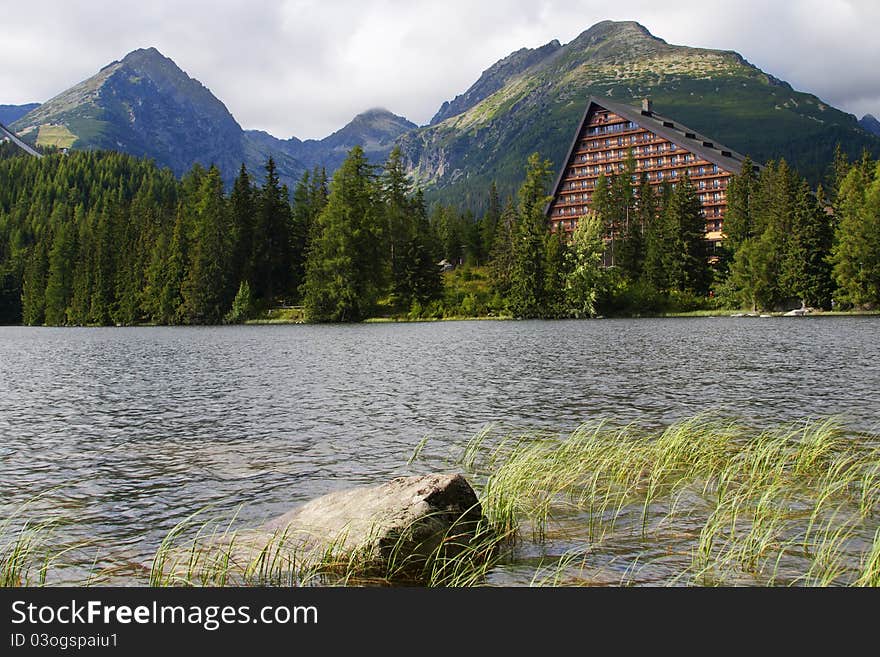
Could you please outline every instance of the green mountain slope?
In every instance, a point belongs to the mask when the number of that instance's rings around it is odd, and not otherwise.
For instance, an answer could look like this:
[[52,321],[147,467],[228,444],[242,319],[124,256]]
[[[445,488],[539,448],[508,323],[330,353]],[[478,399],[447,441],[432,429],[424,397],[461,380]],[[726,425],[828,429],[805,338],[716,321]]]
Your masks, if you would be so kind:
[[370,160],[376,163],[385,161],[399,135],[416,128],[415,124],[384,109],[370,110],[359,115],[343,128],[322,140],[279,139],[263,131],[243,130],[222,102],[197,80],[190,77],[173,62],[154,48],[135,50],[120,61],[112,62],[95,75],[42,104],[23,109],[10,106],[8,114],[14,121],[11,127],[33,144],[66,148],[119,150],[137,156],[147,156],[180,175],[196,163],[218,165],[228,183],[234,179],[243,161],[258,180],[269,155],[275,159],[280,178],[292,186],[307,169],[322,165],[332,174],[352,147],[361,144]]
[[39,103],[31,103],[24,105],[4,105],[0,104],[0,123],[8,125],[17,120],[29,112],[39,107]]
[[[83,149],[108,149],[151,158],[180,175],[197,162],[205,166],[216,164],[230,182],[244,161],[253,172],[260,172],[270,149],[267,144],[249,138],[223,104],[198,80],[191,78],[172,61],[153,48],[134,50],[120,61],[113,62],[90,78],[61,93],[16,121],[12,127],[33,143]],[[279,172],[289,180],[297,179],[306,167],[279,149]]]
[[[400,140],[412,173],[434,198],[480,206],[492,180],[496,180],[502,194],[512,193],[522,178],[524,162],[536,150],[560,167],[590,94],[636,105],[646,96],[652,97],[656,111],[757,160],[784,157],[814,182],[823,176],[838,141],[853,156],[866,148],[880,154],[880,140],[860,127],[854,116],[833,108],[811,94],[802,93],[752,65],[736,52],[675,46],[655,37],[638,23],[605,21],[592,27],[561,48],[553,42],[535,51],[519,52],[521,65],[492,66],[470,90],[440,110],[436,123],[404,135]],[[516,53],[502,62],[512,63]]]

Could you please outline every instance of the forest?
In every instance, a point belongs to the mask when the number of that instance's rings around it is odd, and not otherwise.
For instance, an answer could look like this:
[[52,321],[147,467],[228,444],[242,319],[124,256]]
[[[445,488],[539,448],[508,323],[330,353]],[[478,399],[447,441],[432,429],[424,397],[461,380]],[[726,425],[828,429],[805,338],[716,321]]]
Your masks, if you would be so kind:
[[657,191],[635,177],[632,160],[616,175],[600,179],[591,215],[581,218],[572,234],[548,231],[544,213],[553,165],[534,153],[524,165],[526,177],[515,198],[500,199],[494,185],[487,191],[486,213],[480,217],[440,203],[427,204],[421,190],[413,189],[397,149],[381,167],[371,164],[357,146],[331,178],[319,168],[305,174],[292,191],[280,183],[271,158],[259,173],[242,168],[229,191],[218,168],[196,165],[179,179],[150,161],[114,152],[84,151],[33,158],[17,154],[8,143],[0,146],[0,323],[38,325],[221,324],[257,319],[275,307],[301,307],[307,321],[349,322],[378,317],[417,319],[452,317],[582,318],[603,315],[643,315],[713,309],[779,310],[799,306],[826,309],[871,309],[880,305],[880,164],[867,155],[853,163],[838,153],[824,188],[814,189],[782,160],[755,167],[748,161],[730,184],[722,250],[709,254],[697,192],[688,178]]

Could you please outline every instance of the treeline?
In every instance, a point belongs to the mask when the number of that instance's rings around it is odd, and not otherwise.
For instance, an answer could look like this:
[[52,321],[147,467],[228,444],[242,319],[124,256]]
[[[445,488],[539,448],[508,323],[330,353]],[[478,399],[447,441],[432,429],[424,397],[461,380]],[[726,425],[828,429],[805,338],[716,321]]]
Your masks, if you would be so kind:
[[798,305],[826,309],[876,308],[880,302],[880,164],[866,153],[859,162],[851,163],[839,150],[829,178],[829,194],[821,187],[815,191],[784,162],[770,163],[757,175],[749,170],[732,179],[728,192],[729,207],[724,224],[730,275],[722,283],[722,294],[738,305],[754,309],[774,310]]
[[631,156],[618,175],[598,179],[590,215],[579,219],[576,231],[569,235],[547,232],[544,209],[549,198],[541,195],[550,174],[549,164],[533,156],[517,209],[509,205],[502,216],[490,262],[494,290],[502,295],[504,309],[516,317],[576,317],[598,314],[637,314],[719,308],[748,308],[754,310],[778,310],[801,306],[825,309],[872,308],[880,305],[880,166],[866,154],[859,162],[851,163],[839,152],[829,177],[830,199],[821,187],[816,191],[782,160],[757,169],[747,157],[741,174],[732,178],[727,191],[728,207],[723,226],[725,239],[720,248],[710,254],[698,192],[688,177],[655,191],[643,175],[635,186],[635,164]]
[[[360,148],[354,148],[330,183],[322,169],[306,173],[291,193],[279,180],[271,159],[258,179],[243,166],[227,194],[218,169],[195,166],[180,180],[146,160],[110,152],[76,152],[37,159],[3,153],[0,172],[0,322],[55,325],[206,324],[244,321],[278,305],[302,305],[311,321],[356,321],[375,315],[416,318],[486,315],[557,318],[737,307],[766,310],[801,304],[820,308],[880,306],[880,165],[867,156],[852,164],[839,154],[826,192],[813,190],[782,160],[757,171],[748,160],[728,185],[723,249],[710,254],[697,190],[688,177],[655,190],[643,175],[635,186],[635,163],[631,157],[619,175],[599,178],[590,216],[581,217],[574,232],[548,231],[545,211],[552,168],[536,154],[530,158],[518,197],[502,203],[494,186],[489,190],[486,213],[480,218],[440,204],[428,209],[421,191],[413,191],[398,150],[380,167],[369,164]],[[454,270],[440,275],[442,259]]]
[[372,313],[379,298],[407,309],[414,301],[426,304],[443,293],[422,195],[410,193],[398,152],[380,172],[366,162],[360,149],[354,150],[329,187],[325,173],[317,169],[304,175],[290,196],[270,159],[259,185],[243,165],[229,194],[224,193],[221,172],[196,165],[179,181],[149,161],[111,152],[78,152],[41,158],[10,157],[0,164],[0,322],[39,325],[211,324],[242,321],[271,306],[303,302],[314,320],[340,321],[360,319]]

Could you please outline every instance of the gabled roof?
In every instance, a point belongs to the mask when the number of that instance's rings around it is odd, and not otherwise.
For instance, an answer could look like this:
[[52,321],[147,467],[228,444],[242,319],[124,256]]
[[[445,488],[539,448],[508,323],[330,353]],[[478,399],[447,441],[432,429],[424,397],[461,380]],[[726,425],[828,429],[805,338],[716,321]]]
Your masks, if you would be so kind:
[[633,106],[609,101],[590,96],[587,106],[579,123],[553,188],[553,198],[555,199],[569,163],[580,139],[581,131],[587,119],[594,110],[601,109],[608,110],[627,120],[632,122],[706,160],[733,174],[740,174],[745,156],[696,132],[681,124],[650,110],[646,111]]

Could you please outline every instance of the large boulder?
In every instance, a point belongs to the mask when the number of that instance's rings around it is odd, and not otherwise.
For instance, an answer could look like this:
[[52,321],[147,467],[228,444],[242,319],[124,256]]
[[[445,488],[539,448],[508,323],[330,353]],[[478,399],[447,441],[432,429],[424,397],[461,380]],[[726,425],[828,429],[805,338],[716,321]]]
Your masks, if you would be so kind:
[[196,584],[229,583],[304,584],[319,572],[323,576],[337,572],[345,576],[416,579],[424,578],[438,559],[446,561],[474,548],[486,538],[481,506],[470,484],[460,474],[430,474],[420,476],[400,477],[381,485],[337,491],[313,500],[257,528],[213,538],[209,545],[194,545],[190,550],[177,550],[162,568],[172,582],[181,581]]

